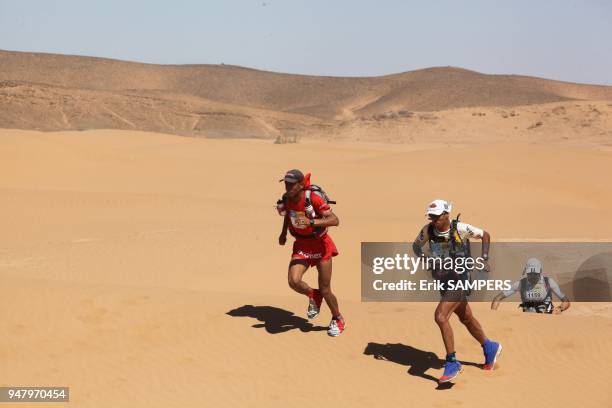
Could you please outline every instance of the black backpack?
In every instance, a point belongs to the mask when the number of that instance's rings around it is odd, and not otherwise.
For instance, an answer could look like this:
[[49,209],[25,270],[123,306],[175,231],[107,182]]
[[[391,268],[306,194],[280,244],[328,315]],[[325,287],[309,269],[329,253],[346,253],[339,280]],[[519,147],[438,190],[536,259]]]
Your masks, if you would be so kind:
[[[311,195],[314,193],[321,197],[326,204],[336,204],[336,201],[330,199],[326,193],[320,186],[316,185],[309,185],[305,190],[305,209],[312,205],[311,199]],[[321,231],[325,230],[325,227],[317,227],[312,234],[308,235],[311,237],[317,237]],[[287,197],[286,193],[284,193],[281,199],[277,201],[277,205],[282,203],[282,204],[286,205]],[[296,235],[290,229],[290,232],[294,236]]]
[[306,188],[305,206],[309,206],[311,205],[311,201],[310,196],[311,198],[312,193],[314,193],[320,196],[326,204],[336,204],[336,201],[330,199],[329,197],[323,189],[323,188],[317,185],[310,185],[310,186]]
[[[449,233],[449,239],[450,255],[452,258],[461,257],[471,257],[471,247],[469,239],[470,238],[462,239],[458,232],[457,227],[461,213],[456,216],[451,222],[451,227]],[[428,224],[428,232],[430,243],[433,239],[435,242],[435,235],[433,229],[434,228],[432,224]]]

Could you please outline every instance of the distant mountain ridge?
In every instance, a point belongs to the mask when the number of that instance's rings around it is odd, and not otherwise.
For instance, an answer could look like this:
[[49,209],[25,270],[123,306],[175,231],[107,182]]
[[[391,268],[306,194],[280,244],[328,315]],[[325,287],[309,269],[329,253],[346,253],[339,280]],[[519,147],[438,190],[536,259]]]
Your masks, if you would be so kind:
[[469,107],[508,107],[576,100],[612,100],[612,87],[569,83],[516,75],[488,75],[453,67],[431,68],[378,77],[331,77],[275,73],[228,65],[155,65],[92,57],[6,51],[0,51],[0,127],[35,128],[46,130],[103,128],[128,128],[184,134],[220,135],[225,132],[268,138],[283,130],[366,117],[388,112],[411,111],[435,111]]

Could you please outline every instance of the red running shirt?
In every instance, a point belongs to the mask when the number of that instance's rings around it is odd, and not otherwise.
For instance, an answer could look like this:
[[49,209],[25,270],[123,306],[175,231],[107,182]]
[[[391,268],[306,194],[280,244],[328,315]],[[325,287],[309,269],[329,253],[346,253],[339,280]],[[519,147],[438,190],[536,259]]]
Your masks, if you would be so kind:
[[[313,235],[316,229],[309,225],[305,226],[297,226],[296,223],[297,216],[300,214],[305,214],[305,202],[306,194],[304,190],[300,196],[300,200],[297,202],[287,199],[285,203],[285,207],[289,218],[289,228],[293,236],[297,238],[321,238],[325,236],[327,232],[327,228],[317,228],[314,237]],[[330,209],[330,206],[316,193],[311,191],[310,200],[314,210],[316,219],[322,218],[322,213]]]

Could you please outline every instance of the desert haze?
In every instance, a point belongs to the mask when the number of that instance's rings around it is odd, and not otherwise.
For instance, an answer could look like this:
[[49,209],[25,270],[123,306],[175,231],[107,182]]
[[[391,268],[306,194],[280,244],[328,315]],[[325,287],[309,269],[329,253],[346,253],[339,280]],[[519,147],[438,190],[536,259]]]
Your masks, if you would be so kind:
[[[512,407],[523,400],[534,406],[595,407],[612,406],[607,369],[612,363],[612,304],[576,304],[559,316],[523,314],[509,301],[493,312],[486,303],[473,306],[489,337],[502,341],[504,349],[496,369],[489,373],[469,364],[450,390],[436,390],[444,350],[431,303],[360,303],[360,242],[365,241],[411,241],[425,222],[424,206],[438,196],[452,201],[464,220],[488,230],[494,239],[611,241],[609,204],[612,199],[612,91],[610,87],[581,85],[508,75],[486,75],[454,68],[436,68],[374,78],[333,78],[279,74],[229,66],[159,66],[93,58],[0,51],[0,208],[3,234],[0,239],[0,327],[1,385],[69,385],[75,407],[141,407],[312,406],[355,406]],[[334,208],[342,223],[330,231],[341,253],[334,261],[333,285],[348,325],[341,338],[329,338],[324,331],[330,317],[327,306],[312,324],[305,321],[306,299],[288,289],[286,271],[291,247],[277,244],[282,221],[273,206],[283,189],[278,179],[293,166],[305,170],[339,202]],[[482,363],[482,349],[453,317],[458,356],[462,361]],[[300,143],[275,144],[278,135],[295,135]],[[305,279],[315,285],[317,272],[310,270]]]

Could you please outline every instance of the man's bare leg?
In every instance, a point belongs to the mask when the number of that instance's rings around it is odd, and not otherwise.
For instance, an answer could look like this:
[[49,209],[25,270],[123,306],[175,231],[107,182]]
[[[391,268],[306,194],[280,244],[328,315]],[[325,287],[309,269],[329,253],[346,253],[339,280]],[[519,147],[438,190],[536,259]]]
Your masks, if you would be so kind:
[[435,320],[440,329],[447,355],[455,352],[454,343],[454,337],[451,325],[450,326],[449,320],[452,314],[463,302],[458,302],[440,301],[435,311]]
[[340,314],[337,299],[333,293],[331,289],[332,265],[332,258],[322,261],[317,264],[318,276],[319,292],[324,298],[326,302],[329,307],[333,317],[338,317]]
[[470,333],[481,345],[484,344],[487,339],[482,328],[480,324],[474,316],[468,303],[464,301],[459,307],[455,309],[455,313],[456,313],[460,320],[466,327]]
[[288,272],[288,283],[291,288],[297,292],[307,296],[312,290],[308,284],[302,280],[304,274],[309,266],[307,262],[302,260],[296,259],[292,259],[289,265]]

